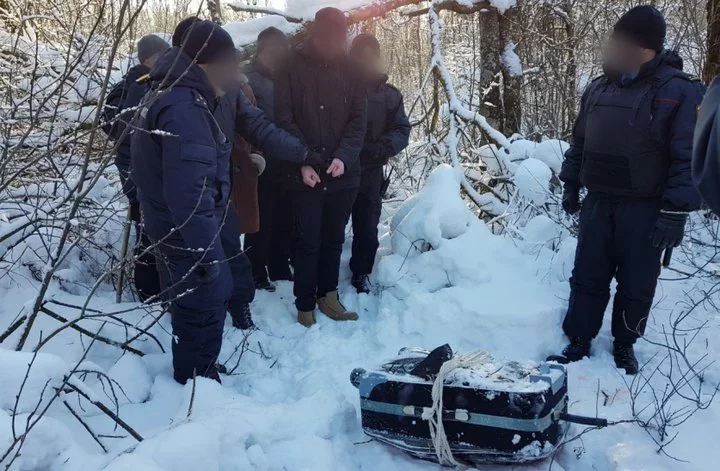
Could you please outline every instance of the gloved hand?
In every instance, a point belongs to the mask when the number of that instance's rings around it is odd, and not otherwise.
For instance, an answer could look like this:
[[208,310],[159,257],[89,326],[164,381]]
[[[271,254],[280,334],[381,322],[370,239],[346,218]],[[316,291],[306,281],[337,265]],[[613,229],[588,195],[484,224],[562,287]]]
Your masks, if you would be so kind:
[[303,165],[307,166],[318,167],[325,167],[327,164],[320,153],[312,150],[310,150],[307,154],[304,161]]
[[253,164],[256,169],[258,176],[262,175],[266,168],[266,161],[263,156],[254,152],[250,154],[250,158]]
[[651,234],[652,243],[654,248],[659,248],[663,250],[670,248],[678,247],[683,240],[686,222],[688,217],[688,213],[682,212],[677,212],[661,211]]
[[205,285],[205,284],[209,284],[215,281],[219,278],[220,272],[220,265],[217,263],[206,264],[200,265],[196,268],[197,278],[198,283]]
[[365,142],[362,150],[360,156],[362,162],[367,165],[384,165],[387,163],[387,159],[381,157],[382,147],[380,143],[376,142]]
[[563,209],[567,214],[571,215],[576,213],[580,210],[581,206],[579,198],[579,194],[580,190],[579,187],[569,185],[565,185],[564,188],[562,200],[562,205]]

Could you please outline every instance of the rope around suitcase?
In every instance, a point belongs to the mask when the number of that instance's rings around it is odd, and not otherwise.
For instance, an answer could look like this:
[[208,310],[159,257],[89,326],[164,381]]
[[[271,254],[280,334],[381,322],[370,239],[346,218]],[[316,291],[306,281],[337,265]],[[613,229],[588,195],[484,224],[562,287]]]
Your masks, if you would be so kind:
[[363,429],[370,437],[420,458],[458,467],[491,463],[521,463],[541,460],[552,454],[560,444],[569,422],[601,427],[607,426],[607,420],[570,415],[567,411],[567,375],[563,365],[544,363],[497,362],[488,352],[480,351],[455,355],[447,344],[430,352],[414,348],[403,348],[396,358],[371,371],[358,368],[351,373],[351,382],[359,389]]

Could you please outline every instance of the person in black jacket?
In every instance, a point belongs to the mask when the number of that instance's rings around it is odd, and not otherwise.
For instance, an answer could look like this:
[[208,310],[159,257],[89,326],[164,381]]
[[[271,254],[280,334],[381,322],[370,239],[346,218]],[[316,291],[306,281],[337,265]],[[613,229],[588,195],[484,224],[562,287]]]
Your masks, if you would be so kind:
[[[223,95],[222,90],[235,81],[238,68],[236,51],[231,36],[221,28],[208,21],[196,21],[187,29],[180,47],[173,48],[162,56],[151,72],[153,91],[146,96],[131,140],[132,170],[148,236],[156,246],[157,263],[172,316],[174,378],[182,384],[197,375],[219,380],[217,361],[221,346],[224,321],[236,282],[230,263],[236,254],[226,250],[225,226],[231,226],[230,234],[235,233],[232,208],[229,204],[230,186],[230,143],[214,113],[219,106],[218,96]],[[271,158],[287,159],[302,164],[309,152],[299,140],[273,125],[260,110],[249,105],[238,108],[234,123],[241,135],[253,144],[264,149]]]
[[630,10],[617,23],[609,42],[606,74],[591,83],[584,94],[574,131],[574,142],[566,153],[560,177],[564,184],[563,207],[570,215],[580,210],[579,190],[584,186],[589,191],[582,205],[577,249],[568,310],[562,326],[571,343],[560,356],[550,358],[564,362],[577,361],[589,354],[592,339],[598,334],[610,296],[610,283],[614,276],[618,284],[611,313],[615,363],[629,374],[637,374],[638,364],[632,345],[643,334],[650,311],[660,270],[661,253],[680,244],[688,214],[699,207],[700,199],[692,184],[690,167],[693,131],[704,88],[698,80],[682,72],[682,60],[674,53],[663,49],[666,28],[664,18],[653,6],[641,6]]
[[106,124],[104,128],[111,139],[115,140],[115,164],[119,172],[124,195],[128,198],[130,219],[135,223],[136,233],[134,272],[134,284],[141,302],[151,299],[160,292],[159,279],[153,256],[147,249],[150,245],[149,240],[142,230],[140,208],[130,169],[131,156],[130,147],[130,133],[127,125],[136,113],[138,106],[149,89],[149,81],[142,79],[148,74],[158,59],[170,46],[162,39],[155,35],[146,35],[139,40],[137,46],[137,56],[140,63],[130,68],[123,78],[109,93],[103,109],[103,117]]
[[[290,268],[292,227],[291,201],[287,191],[281,183],[277,166],[270,162],[265,172],[258,179],[258,196],[260,223],[260,229],[257,233],[245,235],[245,248],[251,261],[256,289],[275,291],[272,281],[285,280],[293,281],[293,276]],[[258,35],[256,53],[252,60],[245,68],[245,74],[257,100],[257,105],[270,119],[274,119],[274,74],[277,67],[285,58],[288,52],[289,43],[284,33],[277,28],[271,27],[264,30]]]
[[352,273],[352,284],[359,293],[369,293],[368,275],[372,272],[379,243],[378,238],[378,226],[381,216],[384,180],[383,168],[390,159],[407,147],[411,128],[408,118],[405,112],[402,93],[393,86],[387,83],[388,76],[380,71],[380,61],[381,57],[380,44],[374,36],[367,34],[360,34],[354,39],[350,52],[350,57],[359,64],[364,73],[368,100],[367,127],[364,144],[360,156],[362,171],[360,189],[352,211],[353,242],[350,266]]
[[318,11],[308,40],[292,52],[277,74],[275,84],[275,120],[277,124],[300,137],[312,151],[312,165],[286,167],[283,172],[292,191],[293,209],[296,222],[295,276],[294,291],[299,323],[308,327],[315,323],[316,302],[322,312],[334,320],[356,320],[358,315],[345,309],[338,297],[339,266],[345,230],[360,183],[361,166],[358,158],[365,138],[367,101],[361,73],[344,53],[347,34],[346,16],[339,10],[328,7]]

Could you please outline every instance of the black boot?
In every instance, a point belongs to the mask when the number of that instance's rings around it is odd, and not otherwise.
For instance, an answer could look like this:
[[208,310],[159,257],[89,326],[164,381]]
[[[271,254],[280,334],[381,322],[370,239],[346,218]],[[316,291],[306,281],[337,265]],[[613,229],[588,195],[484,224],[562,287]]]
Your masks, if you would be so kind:
[[233,312],[231,312],[232,323],[234,327],[243,330],[247,330],[255,328],[254,321],[253,323],[250,307],[248,304],[244,304],[237,309]]
[[262,290],[270,292],[275,292],[276,290],[276,286],[266,278],[264,279],[256,279],[255,282],[255,286],[256,290]]
[[613,345],[613,354],[617,369],[624,369],[627,375],[634,375],[638,373],[639,369],[639,364],[634,352],[634,346],[630,343],[623,343],[615,341]]
[[370,293],[370,288],[369,277],[366,275],[359,276],[353,276],[351,283],[356,290],[358,294],[365,293]]
[[591,340],[578,337],[571,339],[570,344],[562,351],[561,355],[552,355],[547,358],[547,361],[554,361],[558,363],[565,364],[578,361],[585,357],[589,356],[591,344]]

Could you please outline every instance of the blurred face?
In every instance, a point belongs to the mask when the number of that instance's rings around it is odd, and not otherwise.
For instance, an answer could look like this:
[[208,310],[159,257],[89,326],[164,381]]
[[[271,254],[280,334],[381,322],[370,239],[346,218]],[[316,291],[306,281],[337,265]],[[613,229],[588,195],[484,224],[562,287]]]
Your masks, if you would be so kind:
[[344,54],[347,39],[347,35],[345,32],[328,30],[329,31],[315,31],[312,37],[313,45],[318,53],[324,60],[329,61],[334,59]]
[[228,60],[209,64],[198,64],[204,70],[211,85],[217,93],[232,87],[237,83],[239,72],[237,61],[232,60]]
[[366,47],[353,52],[353,58],[368,75],[376,74],[382,72],[382,61],[380,53],[369,47]]
[[287,44],[272,44],[265,48],[260,55],[260,59],[263,65],[272,72],[276,70],[279,63],[283,61],[288,52],[288,48]]
[[655,57],[656,51],[649,50],[636,45],[630,41],[620,38],[610,37],[606,44],[604,51],[604,62],[607,67],[614,71],[622,73],[634,73],[638,72],[642,65]]
[[157,53],[152,56],[146,59],[143,63],[143,65],[147,66],[147,67],[152,69],[160,56],[163,54],[161,53]]

